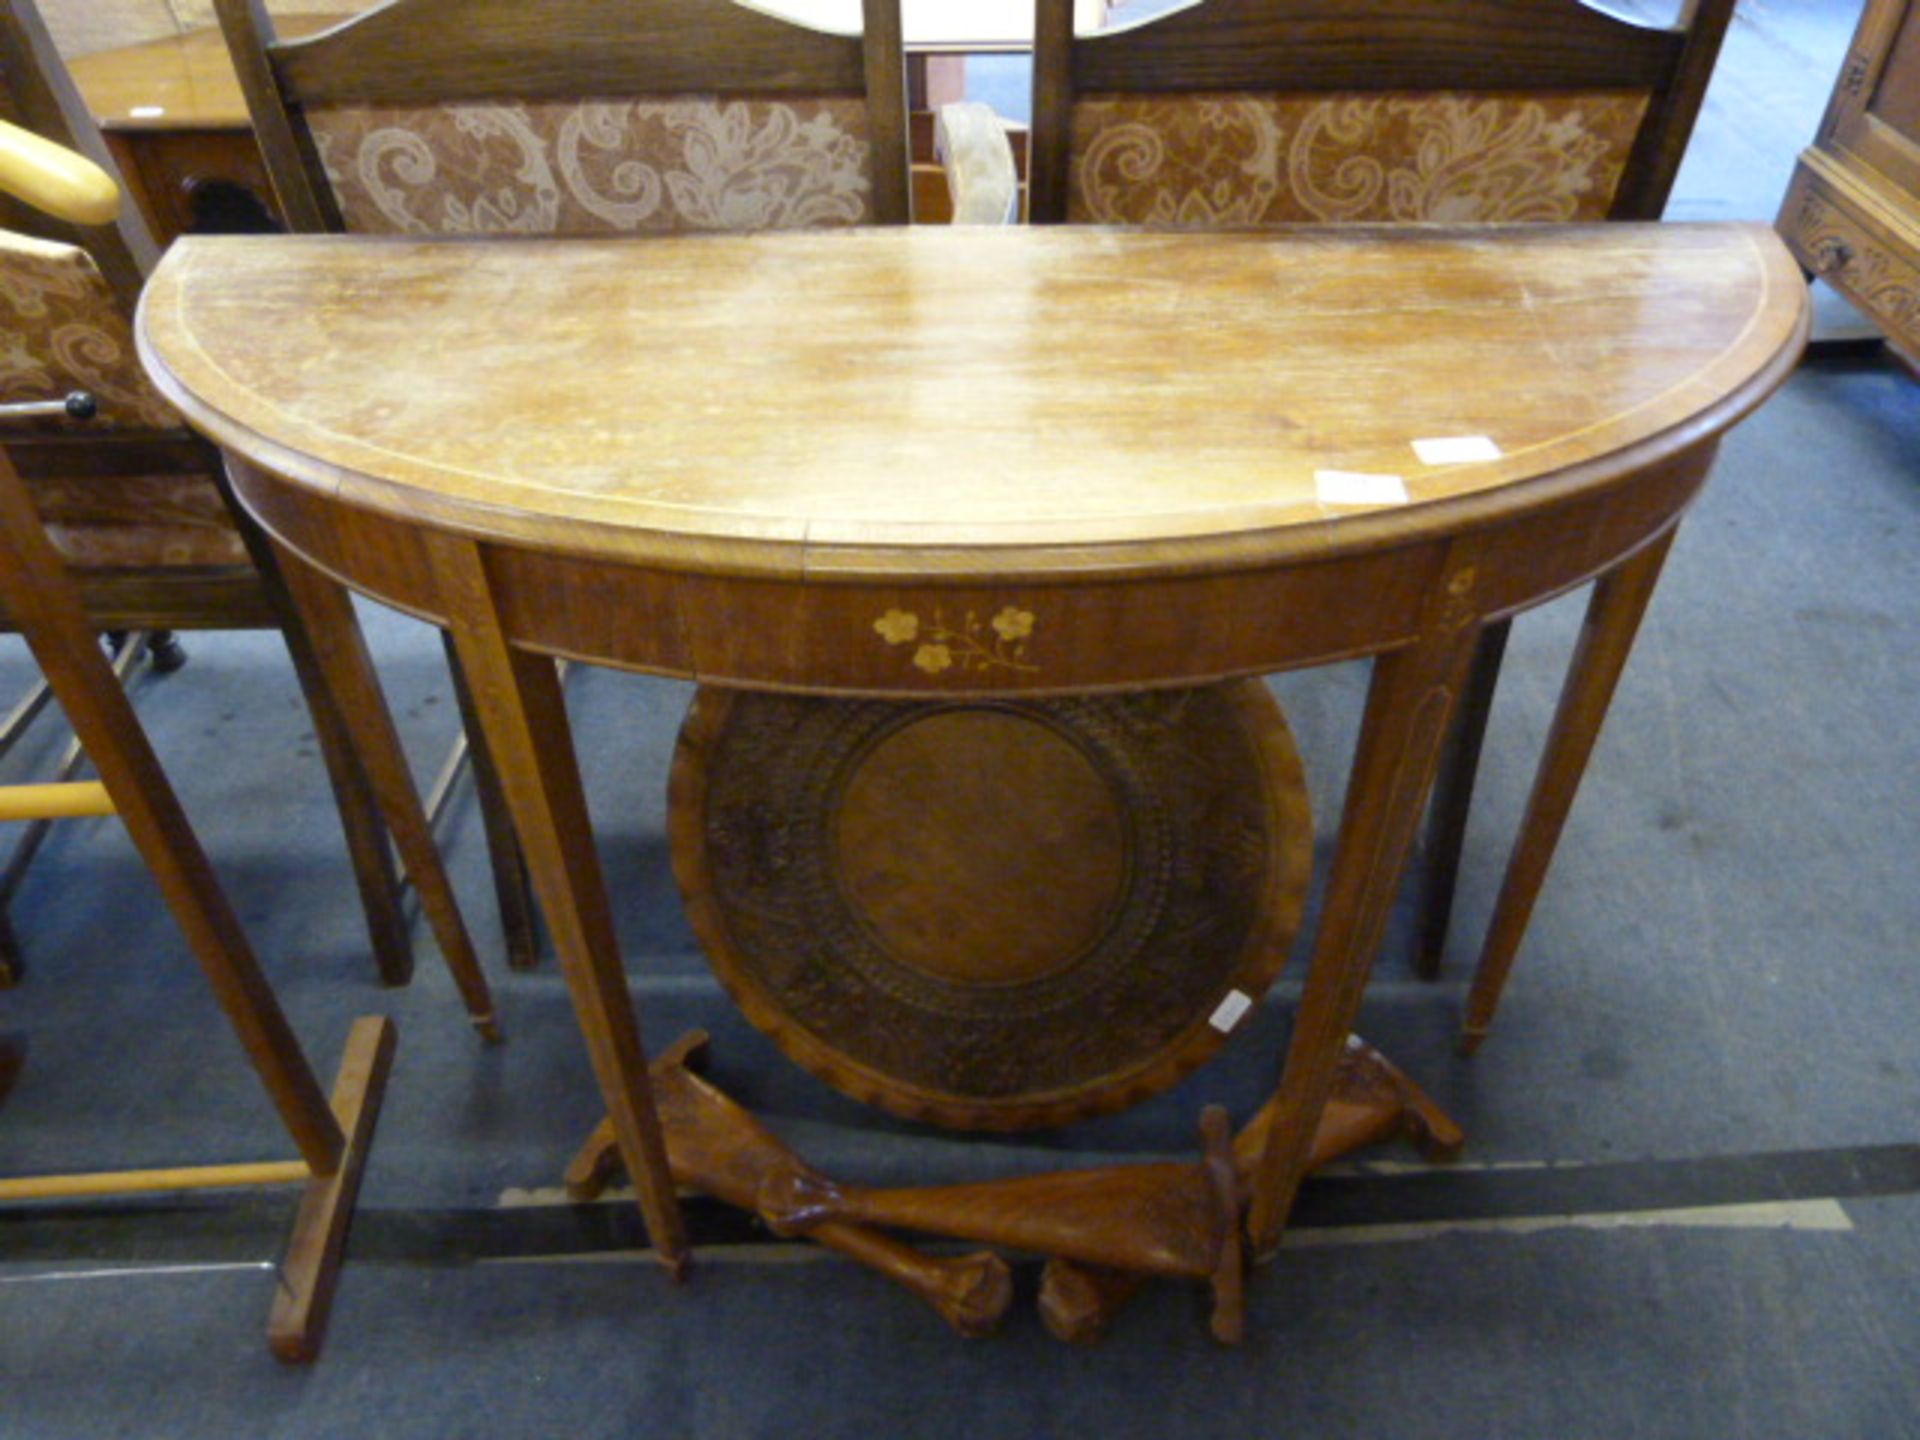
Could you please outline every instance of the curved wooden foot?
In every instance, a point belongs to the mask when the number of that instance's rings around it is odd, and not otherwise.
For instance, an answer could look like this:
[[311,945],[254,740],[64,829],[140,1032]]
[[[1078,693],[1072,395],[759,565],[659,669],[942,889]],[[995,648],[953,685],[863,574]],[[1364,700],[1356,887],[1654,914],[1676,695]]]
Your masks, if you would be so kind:
[[[1317,1169],[1356,1150],[1396,1138],[1409,1139],[1429,1162],[1446,1163],[1456,1158],[1464,1144],[1464,1132],[1411,1078],[1357,1036],[1349,1036],[1336,1069],[1333,1094],[1324,1110],[1311,1147],[1308,1170]],[[1234,1144],[1243,1171],[1260,1153],[1278,1110],[1278,1096],[1269,1100],[1242,1131]]]
[[[1464,1143],[1463,1131],[1415,1082],[1359,1037],[1350,1037],[1336,1072],[1335,1089],[1314,1137],[1310,1167],[1317,1169],[1360,1148],[1394,1138],[1408,1138],[1430,1162],[1443,1163],[1456,1159]],[[1099,1341],[1145,1277],[1135,1272],[1105,1269],[1057,1258],[1048,1263],[1042,1279],[1039,1310],[1050,1331],[1063,1340],[1085,1345]],[[1203,1137],[1208,1149],[1207,1167],[1222,1195],[1231,1176],[1236,1207],[1244,1204],[1243,1176],[1250,1157],[1260,1154],[1276,1106],[1270,1100],[1233,1141],[1234,1164],[1229,1168],[1218,1165],[1216,1141],[1203,1114]],[[1224,1251],[1212,1281],[1216,1297],[1213,1331],[1224,1343],[1237,1343],[1243,1333],[1244,1297],[1239,1291],[1244,1263],[1244,1237],[1236,1227],[1232,1262]]]
[[[1224,1108],[1210,1105],[1201,1115],[1202,1157],[1198,1164],[1156,1163],[1062,1172],[974,1184],[886,1189],[842,1185],[812,1169],[744,1109],[689,1070],[707,1047],[706,1034],[693,1031],[649,1067],[674,1181],[760,1215],[777,1233],[803,1235],[884,1272],[930,1302],[962,1335],[984,1334],[999,1324],[1012,1294],[1006,1265],[990,1251],[948,1260],[926,1256],[874,1227],[895,1227],[1049,1255],[1040,1293],[1040,1312],[1051,1333],[1073,1343],[1094,1343],[1148,1275],[1206,1280],[1213,1292],[1212,1332],[1222,1343],[1237,1344],[1245,1334],[1245,1240],[1241,1225],[1248,1158],[1260,1154],[1276,1107],[1272,1100],[1236,1138]],[[1352,1038],[1338,1066],[1335,1093],[1315,1137],[1314,1165],[1397,1134],[1411,1137],[1432,1160],[1453,1158],[1463,1141],[1459,1128],[1411,1080],[1366,1043]],[[572,1197],[589,1201],[603,1191],[620,1162],[611,1127],[603,1121],[566,1170]]]
[[1198,1164],[1150,1163],[1061,1172],[968,1184],[890,1189],[845,1186],[793,1165],[769,1174],[754,1206],[777,1230],[814,1235],[826,1224],[843,1222],[897,1228],[1072,1259],[1085,1264],[1179,1278],[1212,1280],[1230,1227],[1219,1211],[1207,1173]]
[[578,1203],[590,1203],[598,1199],[612,1183],[621,1168],[617,1138],[610,1120],[603,1118],[566,1168],[564,1175],[564,1185],[569,1198]]
[[825,1226],[810,1238],[887,1275],[929,1303],[956,1332],[966,1338],[983,1338],[997,1331],[1011,1305],[1013,1289],[1011,1269],[998,1254],[983,1250],[952,1258],[931,1256],[879,1232],[850,1225]]
[[1055,1337],[1071,1344],[1092,1345],[1104,1338],[1114,1318],[1145,1282],[1146,1277],[1139,1273],[1085,1265],[1055,1257],[1046,1262],[1037,1305],[1044,1324]]
[[[1222,1238],[1215,1268],[1209,1279],[1215,1305],[1209,1329],[1224,1344],[1240,1344],[1245,1334],[1245,1249],[1239,1220],[1245,1197],[1234,1155],[1234,1140],[1226,1110],[1212,1105],[1202,1112],[1203,1170],[1222,1221]],[[1043,1273],[1039,1302],[1040,1315],[1050,1332],[1063,1341],[1087,1346],[1098,1342],[1147,1277],[1136,1271],[1088,1265],[1057,1257],[1049,1261]]]
[[[773,1174],[797,1174],[827,1185],[788,1147],[730,1098],[693,1073],[703,1060],[710,1040],[704,1031],[694,1031],[682,1037],[649,1067],[673,1180],[743,1209],[757,1210],[757,1199]],[[852,1224],[827,1222],[810,1229],[809,1238],[888,1276],[929,1303],[956,1332],[971,1339],[994,1333],[1010,1307],[1013,1292],[1011,1270],[999,1256],[987,1250],[951,1258],[930,1256],[881,1232]],[[598,1197],[618,1170],[620,1159],[611,1124],[603,1120],[566,1170],[569,1196],[584,1201]]]
[[1158,1163],[1064,1172],[968,1185],[886,1190],[841,1186],[801,1167],[788,1167],[767,1176],[756,1207],[776,1228],[818,1236],[827,1226],[852,1220],[984,1241],[1051,1255],[1050,1283],[1043,1281],[1042,1316],[1057,1335],[1080,1344],[1096,1340],[1145,1274],[1207,1280],[1214,1293],[1213,1334],[1224,1343],[1236,1343],[1244,1336],[1244,1250],[1239,1226],[1243,1199],[1227,1112],[1211,1106],[1201,1116],[1204,1156],[1198,1165]]

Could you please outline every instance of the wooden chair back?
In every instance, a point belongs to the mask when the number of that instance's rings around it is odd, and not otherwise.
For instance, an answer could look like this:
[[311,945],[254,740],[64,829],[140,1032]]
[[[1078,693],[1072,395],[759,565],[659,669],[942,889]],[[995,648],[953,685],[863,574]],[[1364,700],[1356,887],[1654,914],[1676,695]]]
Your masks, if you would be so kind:
[[[85,424],[53,420],[10,425],[0,444],[29,489],[49,537],[81,583],[93,618],[104,628],[166,629],[278,624],[213,476],[218,460],[153,388],[136,356],[130,319],[144,278],[157,252],[133,206],[122,204],[110,223],[82,226],[0,193],[0,401],[55,401],[78,389],[95,397],[99,412]],[[120,178],[31,0],[0,0],[0,117],[95,161],[116,183]],[[14,622],[0,607],[0,631]]]
[[[30,0],[0,0],[0,118],[87,157],[126,188],[89,112],[67,72],[44,21]],[[124,206],[112,224],[85,227],[59,220],[0,193],[0,228],[83,248],[130,315],[146,274],[157,260],[158,251],[147,228],[132,206]]]
[[1038,0],[1030,211],[1033,221],[1215,226],[1233,224],[1561,221],[1658,218],[1670,190],[1735,0],[1689,0],[1672,29],[1633,25],[1573,0],[1203,0],[1160,18],[1076,36],[1072,0]]
[[863,35],[820,32],[726,0],[397,0],[307,39],[279,42],[263,0],[218,0],[217,8],[284,213],[294,230],[432,234],[597,234],[907,222],[909,202],[904,69],[898,0],[862,0]]

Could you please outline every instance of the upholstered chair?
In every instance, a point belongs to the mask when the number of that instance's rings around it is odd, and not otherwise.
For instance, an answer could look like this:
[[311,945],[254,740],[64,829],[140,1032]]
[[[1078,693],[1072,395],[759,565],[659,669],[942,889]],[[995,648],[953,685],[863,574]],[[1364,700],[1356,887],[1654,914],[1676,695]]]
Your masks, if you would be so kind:
[[[47,416],[9,425],[0,437],[46,532],[81,592],[89,621],[101,631],[278,629],[285,634],[339,807],[379,969],[388,983],[402,983],[411,975],[412,950],[390,838],[397,844],[475,1023],[493,1025],[491,1000],[416,796],[387,781],[404,763],[385,710],[369,720],[390,742],[372,753],[348,744],[346,718],[319,678],[311,645],[281,585],[268,548],[228,503],[218,451],[189,430],[147,379],[136,354],[131,319],[143,270],[155,252],[141,225],[121,199],[117,180],[35,10],[14,0],[0,4],[0,147],[25,164],[87,178],[100,193],[94,211],[50,214],[7,196],[1,206],[0,235],[0,403],[77,401]],[[71,148],[91,142],[92,160]]]

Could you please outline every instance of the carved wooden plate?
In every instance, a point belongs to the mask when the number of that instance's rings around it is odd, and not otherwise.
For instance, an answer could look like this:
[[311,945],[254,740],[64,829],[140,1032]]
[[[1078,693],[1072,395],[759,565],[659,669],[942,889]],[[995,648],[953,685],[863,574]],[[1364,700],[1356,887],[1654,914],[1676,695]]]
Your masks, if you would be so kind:
[[1197,689],[1047,701],[926,703],[843,700],[701,689],[681,731],[671,785],[671,839],[676,876],[712,965],[749,1018],[797,1062],[846,1093],[906,1117],[970,1130],[1050,1126],[1129,1105],[1175,1082],[1223,1045],[1227,1032],[1210,1022],[1235,992],[1257,999],[1282,967],[1299,923],[1311,866],[1312,827],[1298,754],[1280,708],[1260,681],[1237,681]]

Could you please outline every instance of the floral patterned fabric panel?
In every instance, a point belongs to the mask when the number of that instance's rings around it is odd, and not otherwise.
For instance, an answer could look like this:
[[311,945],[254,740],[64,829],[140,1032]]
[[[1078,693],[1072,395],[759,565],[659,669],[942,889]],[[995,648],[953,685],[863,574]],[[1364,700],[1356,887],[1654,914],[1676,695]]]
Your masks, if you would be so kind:
[[93,427],[179,428],[182,421],[150,384],[138,362],[129,321],[116,296],[84,250],[0,231],[0,399],[9,402],[58,399],[77,389],[90,392],[100,405]]
[[1232,224],[1577,221],[1605,218],[1647,106],[1644,93],[1595,92],[1552,94],[1422,92],[1299,96],[1228,94],[1091,98],[1075,103],[1068,219],[1076,222],[1218,226]]
[[[128,319],[89,256],[75,247],[0,232],[0,401],[58,400],[77,389],[94,395],[100,412],[87,428],[181,428],[180,417],[151,386],[137,360]],[[27,485],[50,537],[68,562],[80,568],[142,568],[160,564],[227,566],[249,564],[243,544],[210,477],[196,475],[33,478]]]
[[134,477],[119,476],[61,480],[35,479],[28,485],[50,538],[68,564],[80,570],[149,569],[157,567],[250,567],[250,558],[210,477],[191,475],[157,475]]
[[336,107],[310,109],[307,118],[348,229],[360,233],[576,235],[633,232],[736,231],[860,224],[870,213],[867,110],[863,99],[822,97],[772,101],[688,97],[675,99]]

